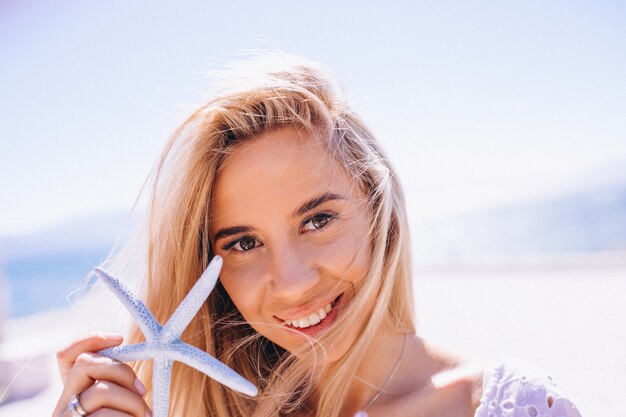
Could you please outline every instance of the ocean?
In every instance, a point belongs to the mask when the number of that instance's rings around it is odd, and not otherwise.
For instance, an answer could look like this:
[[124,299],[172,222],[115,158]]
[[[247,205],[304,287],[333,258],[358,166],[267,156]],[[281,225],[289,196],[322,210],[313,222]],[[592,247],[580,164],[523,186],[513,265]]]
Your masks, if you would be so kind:
[[34,254],[11,258],[5,258],[3,271],[4,279],[8,296],[5,308],[8,318],[17,318],[60,308],[67,307],[70,303],[68,299],[73,291],[82,286],[84,282],[83,277],[107,255],[109,248],[104,249],[83,249],[69,252]]

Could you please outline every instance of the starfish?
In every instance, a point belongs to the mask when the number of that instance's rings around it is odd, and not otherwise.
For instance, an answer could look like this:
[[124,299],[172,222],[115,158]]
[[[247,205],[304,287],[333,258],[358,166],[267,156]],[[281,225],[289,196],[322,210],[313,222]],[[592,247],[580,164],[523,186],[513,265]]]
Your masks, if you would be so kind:
[[216,284],[222,265],[222,258],[216,255],[206,269],[165,325],[161,326],[156,320],[145,304],[116,278],[100,267],[95,268],[96,274],[120,300],[136,322],[146,339],[144,343],[107,348],[96,353],[123,362],[153,359],[152,391],[153,417],[167,417],[169,404],[172,363],[176,360],[196,369],[229,388],[251,396],[257,396],[257,388],[251,383],[217,359],[205,352],[181,341],[179,337],[205,301]]

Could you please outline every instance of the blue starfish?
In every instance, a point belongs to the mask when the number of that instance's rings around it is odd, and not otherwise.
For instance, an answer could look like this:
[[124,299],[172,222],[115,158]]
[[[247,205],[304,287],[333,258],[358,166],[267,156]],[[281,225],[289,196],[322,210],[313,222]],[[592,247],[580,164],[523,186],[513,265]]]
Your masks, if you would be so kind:
[[184,363],[202,372],[217,381],[239,392],[252,396],[257,396],[257,388],[233,370],[207,353],[181,341],[179,337],[205,301],[216,284],[222,265],[222,258],[216,255],[207,268],[165,325],[161,326],[141,300],[137,297],[116,278],[100,267],[95,268],[96,274],[120,300],[137,323],[146,339],[145,343],[107,348],[97,353],[124,362],[153,359],[152,398],[154,417],[167,417],[169,402],[172,364],[174,360]]

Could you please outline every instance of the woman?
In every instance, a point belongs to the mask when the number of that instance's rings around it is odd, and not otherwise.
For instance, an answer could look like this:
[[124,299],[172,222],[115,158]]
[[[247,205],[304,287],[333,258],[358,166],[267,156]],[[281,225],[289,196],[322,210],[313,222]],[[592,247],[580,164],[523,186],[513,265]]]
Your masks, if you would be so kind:
[[[171,416],[352,416],[363,410],[372,416],[488,416],[520,409],[531,417],[567,409],[570,416],[578,415],[572,403],[546,378],[512,362],[492,362],[453,353],[425,341],[414,333],[410,242],[403,194],[398,179],[373,135],[345,101],[329,75],[315,64],[293,57],[272,57],[247,64],[234,65],[224,78],[231,84],[198,110],[176,130],[165,149],[155,172],[148,222],[143,233],[149,243],[145,253],[146,304],[161,323],[169,317],[215,254],[225,259],[218,286],[183,335],[183,340],[207,351],[253,382],[260,390],[257,398],[242,396],[186,366],[173,367]],[[82,338],[57,354],[65,387],[53,416],[68,416],[67,403],[77,393],[82,408],[93,416],[149,415],[147,390],[140,381],[150,381],[150,363],[138,363],[132,368],[92,353],[122,343],[121,337],[100,335]],[[121,276],[126,276],[124,262],[138,245],[132,242],[107,265]],[[541,403],[521,403],[542,394]],[[511,391],[511,378],[520,385]],[[141,339],[137,331],[130,339]]]

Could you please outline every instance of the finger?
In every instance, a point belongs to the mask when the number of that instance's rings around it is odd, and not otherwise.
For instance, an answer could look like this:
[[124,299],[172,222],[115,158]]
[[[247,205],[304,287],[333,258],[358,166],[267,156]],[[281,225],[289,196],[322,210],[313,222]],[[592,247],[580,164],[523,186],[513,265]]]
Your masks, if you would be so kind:
[[139,395],[143,395],[146,390],[139,380],[130,366],[112,359],[92,353],[87,353],[83,352],[77,357],[69,373],[57,406],[58,407],[64,407],[69,401],[72,395],[81,393],[93,385],[96,380],[105,381],[110,381],[127,389],[133,391]]
[[[135,417],[131,414],[129,414],[122,411],[116,410],[109,408],[101,408],[95,412],[88,415],[88,417]],[[66,409],[60,417],[72,417],[72,412]]]
[[94,352],[106,348],[121,344],[123,338],[120,334],[100,333],[98,334],[85,336],[75,341],[57,353],[57,359],[59,370],[63,383],[65,383],[66,378],[76,359],[82,352]]
[[112,382],[134,391],[141,395],[145,394],[145,389],[130,366],[113,359],[92,353],[81,353],[77,358],[69,374],[64,389],[71,393],[79,393],[85,390],[97,380],[103,380]]
[[101,409],[93,413],[89,414],[89,417],[133,417],[132,414],[129,414],[118,410],[114,410],[109,408],[101,408]]
[[135,392],[108,381],[99,381],[80,394],[79,400],[82,407],[89,415],[98,410],[104,408],[109,408],[127,413],[135,417],[145,417],[152,414],[148,413],[149,409],[145,401]]

